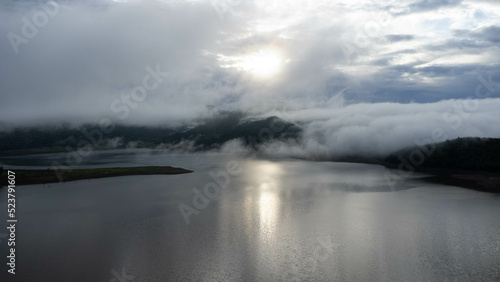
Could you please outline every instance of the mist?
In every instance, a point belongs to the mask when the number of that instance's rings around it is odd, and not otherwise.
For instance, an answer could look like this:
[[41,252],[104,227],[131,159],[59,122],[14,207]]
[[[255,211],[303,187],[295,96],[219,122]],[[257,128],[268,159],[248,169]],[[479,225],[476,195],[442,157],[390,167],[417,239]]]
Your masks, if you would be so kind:
[[[348,2],[300,1],[268,3],[264,1],[235,1],[225,4],[225,10],[209,1],[154,1],[7,1],[0,5],[0,50],[2,57],[0,67],[0,126],[3,131],[18,127],[79,126],[109,120],[116,124],[162,127],[194,126],[219,111],[243,111],[254,117],[278,116],[303,127],[302,139],[291,143],[269,143],[259,149],[267,154],[306,157],[359,154],[378,155],[425,140],[434,142],[431,134],[438,128],[445,139],[468,136],[499,137],[498,114],[500,82],[498,35],[500,9],[498,4],[490,1],[458,1],[452,5],[442,5],[441,1],[425,2],[406,1],[385,5],[371,1]],[[278,67],[272,75],[267,77],[254,73],[263,67],[248,63],[248,58],[265,50],[275,51]],[[245,152],[238,142],[224,145],[224,151]],[[377,32],[368,30],[366,26],[377,26]]]

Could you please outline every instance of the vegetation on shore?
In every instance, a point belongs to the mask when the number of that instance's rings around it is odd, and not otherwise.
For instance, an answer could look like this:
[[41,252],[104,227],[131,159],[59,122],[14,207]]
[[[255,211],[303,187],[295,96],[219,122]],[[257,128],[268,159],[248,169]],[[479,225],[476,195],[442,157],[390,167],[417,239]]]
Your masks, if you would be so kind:
[[421,179],[421,181],[432,183],[462,187],[466,188],[485,192],[500,193],[500,173],[492,173],[477,171],[465,171],[443,170],[425,170],[423,171],[432,175]]
[[123,148],[150,148],[163,147],[191,151],[199,151],[216,149],[226,142],[235,139],[240,139],[247,145],[255,148],[256,145],[272,140],[298,139],[302,129],[294,124],[283,120],[275,116],[262,119],[250,119],[241,112],[222,112],[214,117],[205,120],[196,126],[189,128],[185,126],[172,128],[123,125],[114,125],[112,129],[106,132],[99,130],[99,125],[83,125],[79,127],[71,127],[67,126],[39,128],[35,127],[27,128],[18,128],[0,133],[0,156],[11,156],[27,154],[65,152],[69,149],[74,150],[83,142],[93,145],[92,149],[97,150]]
[[500,192],[500,139],[494,138],[479,138],[459,138],[435,144],[427,144],[421,147],[416,146],[403,149],[391,154],[383,160],[382,164],[388,167],[407,170],[411,168],[415,170],[433,175],[424,179],[426,181],[441,184],[458,186],[478,190],[492,192]]
[[[71,128],[67,127],[47,129],[27,128],[0,133],[0,156],[13,156],[25,154],[64,152],[77,147],[79,142],[86,141],[92,143],[92,150],[101,150],[117,148],[165,148],[184,151],[200,151],[216,149],[228,141],[238,139],[250,148],[257,149],[257,145],[273,140],[290,141],[288,140],[300,141],[302,129],[298,126],[274,116],[263,119],[250,119],[240,112],[220,112],[219,114],[191,128],[184,127],[174,128],[159,128],[116,125],[113,131],[108,133],[98,132],[92,125],[85,125],[79,128]],[[378,164],[397,169],[404,168],[424,172],[437,176],[434,179],[443,183],[467,183],[467,187],[488,187],[500,191],[500,138],[487,138],[469,137],[405,148],[384,156],[364,156],[360,155],[338,156],[324,156],[329,160],[349,162]],[[165,174],[150,167],[148,171],[138,169],[122,168],[111,171],[100,169],[79,171],[75,170],[70,173],[59,173],[64,181],[126,175],[149,174]],[[26,171],[22,181],[28,184],[56,182],[60,181],[55,171]],[[265,133],[261,129],[268,129]]]
[[[19,185],[40,184],[71,181],[89,179],[111,177],[137,175],[151,175],[174,174],[178,174],[191,173],[192,171],[181,168],[166,166],[146,166],[144,167],[132,167],[110,168],[75,169],[71,170],[60,170],[58,171],[49,169],[45,170],[35,170],[13,169],[11,170],[15,172],[15,182],[16,186]],[[1,186],[7,186],[7,169],[2,170],[0,176]]]
[[396,165],[400,164],[402,160],[406,160],[415,167],[426,168],[452,169],[496,172],[500,172],[500,139],[496,138],[476,138],[459,138],[435,144],[428,144],[422,147],[415,146],[403,149],[393,153],[386,157],[384,161],[389,164]]

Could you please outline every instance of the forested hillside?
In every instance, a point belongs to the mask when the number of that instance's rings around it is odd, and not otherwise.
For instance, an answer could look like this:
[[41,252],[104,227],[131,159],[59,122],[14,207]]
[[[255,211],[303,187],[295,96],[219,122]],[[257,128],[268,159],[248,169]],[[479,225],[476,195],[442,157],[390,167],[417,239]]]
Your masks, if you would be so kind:
[[424,156],[423,163],[418,167],[427,167],[447,169],[480,170],[497,172],[500,171],[500,139],[492,138],[459,138],[436,144],[428,144],[426,147],[431,150],[426,155],[425,151],[418,147],[411,147],[396,152],[388,156],[385,160],[387,163],[396,165],[401,163],[401,157],[405,160],[410,161],[410,157],[419,162],[419,154]]
[[8,154],[64,151],[67,146],[74,148],[82,141],[90,142],[96,148],[125,148],[129,147],[150,148],[160,146],[189,143],[194,150],[204,150],[217,148],[224,143],[233,139],[241,139],[246,145],[253,146],[272,140],[281,139],[296,139],[300,137],[301,129],[297,126],[276,117],[270,117],[265,119],[253,120],[246,118],[242,112],[221,112],[217,116],[203,121],[193,127],[175,127],[177,128],[116,125],[110,132],[102,132],[97,125],[86,125],[75,128],[71,127],[32,128],[19,128],[5,132],[0,132],[0,154]]

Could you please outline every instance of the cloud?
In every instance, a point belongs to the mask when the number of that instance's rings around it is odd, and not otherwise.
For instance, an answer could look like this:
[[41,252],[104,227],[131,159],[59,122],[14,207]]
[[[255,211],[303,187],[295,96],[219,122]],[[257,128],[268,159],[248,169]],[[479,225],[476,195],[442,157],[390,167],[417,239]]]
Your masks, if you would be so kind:
[[500,26],[487,26],[489,27],[485,27],[470,31],[471,30],[456,30],[455,33],[458,36],[468,36],[474,39],[482,41],[487,41],[492,43],[496,43],[500,42]]
[[[120,123],[147,125],[168,125],[186,123],[209,114],[206,105],[222,110],[238,110],[271,112],[276,104],[285,103],[304,109],[320,109],[326,105],[333,105],[341,92],[346,108],[354,104],[391,103],[403,107],[409,103],[431,103],[453,99],[462,99],[473,95],[479,73],[491,73],[497,82],[500,75],[497,38],[500,14],[500,3],[489,1],[392,1],[389,6],[378,1],[272,1],[227,1],[223,11],[206,1],[59,1],[59,11],[38,28],[36,34],[17,45],[17,54],[7,34],[22,36],[28,22],[43,21],[41,1],[10,1],[0,5],[0,50],[2,57],[0,67],[0,125],[32,125],[67,122],[75,124],[94,122],[107,118]],[[251,54],[266,49],[278,50],[281,67],[273,77],[261,78],[232,64]],[[141,93],[141,88],[150,73],[147,67],[168,73],[154,89]],[[397,13],[406,10],[420,11],[416,13]],[[132,95],[140,96],[138,100],[129,100]]]
[[390,35],[386,35],[386,39],[390,42],[393,43],[391,42],[409,41],[414,39],[415,37],[414,35],[404,34],[392,34]]
[[334,108],[306,109],[291,111],[283,114],[283,118],[290,119],[303,125],[304,131],[302,142],[273,142],[262,146],[260,150],[268,155],[325,159],[346,156],[366,156],[379,157],[408,146],[439,142],[460,137],[500,137],[500,125],[497,121],[500,117],[500,113],[497,109],[500,105],[500,98],[490,98],[483,100],[448,100],[432,103],[421,104],[415,103],[405,104],[389,103],[357,104],[344,106],[340,105]]
[[[150,93],[148,101],[141,103],[130,117],[139,119],[147,110],[156,115],[161,112],[164,120],[177,117],[186,118],[179,109],[179,105],[185,107],[184,112],[196,111],[206,106],[202,103],[211,103],[218,97],[205,97],[196,94],[196,88],[208,82],[217,72],[217,67],[199,51],[208,48],[216,37],[221,23],[210,8],[205,6],[183,6],[172,8],[153,1],[147,4],[137,3],[123,5],[113,4],[101,11],[87,6],[76,5],[67,10],[62,8],[28,43],[19,45],[19,54],[14,53],[8,38],[2,36],[0,44],[2,53],[7,55],[2,63],[0,83],[2,87],[2,119],[19,119],[31,122],[40,118],[50,120],[87,119],[93,116],[117,116],[110,108],[114,100],[119,99],[121,94],[142,83],[144,76],[148,74],[146,68],[160,66],[160,71],[172,73],[172,77]],[[2,34],[13,32],[22,35],[23,15],[29,19],[34,10],[15,13],[2,11],[2,17],[8,24],[3,27]],[[197,99],[202,105],[192,105],[188,100]],[[184,96],[186,91],[190,91],[190,97]],[[181,85],[175,84],[176,79]],[[209,67],[215,68],[210,72]]]
[[434,10],[439,8],[446,7],[455,6],[463,2],[461,1],[463,0],[421,0],[408,6],[412,12],[417,11],[421,11]]

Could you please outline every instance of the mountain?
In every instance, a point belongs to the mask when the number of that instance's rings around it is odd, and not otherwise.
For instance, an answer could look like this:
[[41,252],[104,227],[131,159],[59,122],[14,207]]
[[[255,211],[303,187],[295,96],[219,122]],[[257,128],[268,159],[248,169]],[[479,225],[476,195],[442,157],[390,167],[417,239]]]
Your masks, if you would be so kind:
[[[136,126],[130,126],[116,125],[112,132],[106,133],[99,131],[102,136],[95,133],[100,127],[96,125],[84,125],[77,128],[66,127],[24,128],[17,128],[8,132],[0,132],[0,154],[21,153],[52,151],[64,151],[66,146],[76,148],[81,141],[86,141],[96,145],[93,147],[102,148],[106,148],[119,147],[124,144],[135,141],[139,141],[147,145],[159,143],[161,138],[176,132],[174,129],[164,128],[152,128]],[[91,142],[93,138],[99,142]]]
[[241,139],[245,145],[254,147],[267,141],[273,140],[298,139],[301,133],[301,129],[293,123],[287,122],[275,116],[260,120],[245,120],[243,114],[236,112],[223,114],[185,132],[179,132],[168,136],[163,139],[164,143],[171,144],[175,144],[184,141],[188,141],[193,142],[196,147],[200,149],[208,149],[215,148],[230,140],[237,139]]
[[91,143],[95,149],[138,147],[143,148],[151,148],[168,145],[174,146],[188,142],[196,150],[204,150],[217,148],[227,141],[234,139],[241,139],[246,145],[253,146],[272,140],[283,139],[296,139],[300,137],[301,129],[297,126],[274,116],[263,119],[248,119],[244,113],[238,112],[220,112],[214,117],[203,121],[198,125],[191,128],[184,127],[172,128],[137,126],[115,125],[113,130],[106,133],[100,131],[97,125],[84,125],[77,128],[65,127],[25,128],[19,128],[6,132],[0,132],[0,155],[11,155],[20,154],[65,151],[68,146],[75,150],[82,142]]

